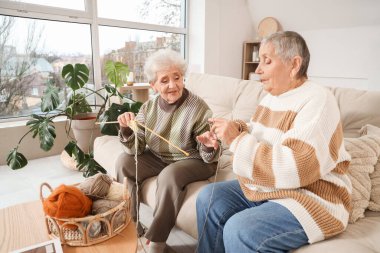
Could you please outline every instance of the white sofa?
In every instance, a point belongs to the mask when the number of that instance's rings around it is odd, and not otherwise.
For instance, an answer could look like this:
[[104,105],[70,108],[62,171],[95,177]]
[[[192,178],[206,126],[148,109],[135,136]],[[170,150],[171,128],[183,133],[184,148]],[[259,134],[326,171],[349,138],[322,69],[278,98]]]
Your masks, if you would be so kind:
[[[265,94],[258,82],[205,74],[190,74],[186,82],[187,88],[204,99],[212,110],[215,117],[222,117],[230,119],[241,119],[247,121],[253,114],[260,100]],[[361,219],[354,224],[350,224],[345,232],[331,239],[311,245],[305,246],[295,251],[304,253],[321,252],[380,252],[380,212],[366,211],[366,217]],[[345,137],[359,137],[359,131],[362,126],[369,124],[380,127],[380,92],[373,92],[341,88],[331,88],[340,107]],[[214,176],[207,181],[200,181],[187,186],[185,199],[176,221],[176,227],[197,239],[195,202],[197,194],[203,186],[214,181]],[[115,176],[115,162],[118,156],[123,150],[118,138],[113,136],[101,136],[96,139],[94,145],[94,157],[111,175]],[[142,186],[142,202],[151,207],[155,204],[156,177],[146,179]],[[227,180],[235,178],[231,168],[230,155],[226,149],[220,159],[220,164],[217,176],[217,181]]]

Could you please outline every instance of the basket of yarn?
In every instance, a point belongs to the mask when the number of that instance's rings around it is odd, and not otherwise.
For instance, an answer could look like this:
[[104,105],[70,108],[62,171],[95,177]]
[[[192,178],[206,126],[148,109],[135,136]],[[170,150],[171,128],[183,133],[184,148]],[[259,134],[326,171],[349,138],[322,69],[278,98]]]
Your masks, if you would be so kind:
[[[62,244],[66,244],[72,246],[87,246],[102,242],[109,239],[118,234],[128,225],[131,219],[130,214],[130,201],[125,177],[124,184],[112,181],[110,177],[104,174],[99,173],[76,185],[61,185],[54,189],[47,183],[42,183],[40,187],[40,196],[45,214],[45,221],[50,238],[54,239],[59,238]],[[51,191],[49,196],[45,198],[43,194],[45,186]]]

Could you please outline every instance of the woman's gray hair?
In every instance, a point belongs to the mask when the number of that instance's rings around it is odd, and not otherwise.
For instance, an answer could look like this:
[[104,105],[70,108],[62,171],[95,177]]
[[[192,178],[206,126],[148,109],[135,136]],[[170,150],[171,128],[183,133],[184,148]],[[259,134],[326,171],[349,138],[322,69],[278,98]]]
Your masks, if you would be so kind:
[[179,53],[170,49],[161,49],[151,55],[146,61],[144,67],[144,72],[147,78],[149,83],[156,81],[157,77],[157,72],[167,69],[174,66],[178,68],[183,76],[185,75],[187,68],[187,63]]
[[277,55],[281,58],[283,62],[287,62],[296,56],[300,56],[302,58],[302,62],[299,70],[296,76],[298,78],[307,77],[307,72],[309,64],[310,59],[310,55],[309,50],[305,41],[302,36],[295,32],[291,31],[281,31],[283,32],[278,32],[270,35],[262,40],[261,44],[263,45],[267,43],[271,43],[274,47],[276,55]]

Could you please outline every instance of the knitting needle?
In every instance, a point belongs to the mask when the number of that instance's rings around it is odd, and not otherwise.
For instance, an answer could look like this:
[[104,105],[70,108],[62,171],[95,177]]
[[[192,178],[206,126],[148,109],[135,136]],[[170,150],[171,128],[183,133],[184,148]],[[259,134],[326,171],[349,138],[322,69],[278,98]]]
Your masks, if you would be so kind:
[[[174,147],[180,151],[187,156],[189,156],[189,153],[183,150],[160,135],[153,130],[141,123],[137,121],[135,121],[137,124],[143,127],[152,133],[166,142],[170,145]],[[94,124],[111,124],[120,123],[117,121],[111,121],[107,122],[97,122]]]
[[108,122],[95,122],[96,125],[101,124],[111,124],[120,123],[117,121],[110,121]]

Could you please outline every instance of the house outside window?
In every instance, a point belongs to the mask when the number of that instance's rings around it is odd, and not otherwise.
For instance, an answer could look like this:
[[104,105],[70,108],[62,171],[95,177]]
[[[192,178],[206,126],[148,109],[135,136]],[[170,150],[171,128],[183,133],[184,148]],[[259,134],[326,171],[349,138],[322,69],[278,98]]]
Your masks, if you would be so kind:
[[[108,82],[104,72],[104,64],[109,59],[126,63],[134,74],[134,82],[147,82],[143,73],[143,68],[146,58],[156,51],[162,48],[171,48],[181,53],[185,57],[187,33],[186,25],[186,0],[171,0],[167,1],[153,0],[59,0],[52,1],[44,0],[0,0],[0,121],[20,119],[33,113],[40,113],[40,98],[48,85],[57,86],[60,90],[60,97],[61,103],[67,103],[68,97],[61,74],[62,67],[67,64],[84,63],[90,68],[89,86],[99,88]],[[96,103],[93,97],[90,104]]]

